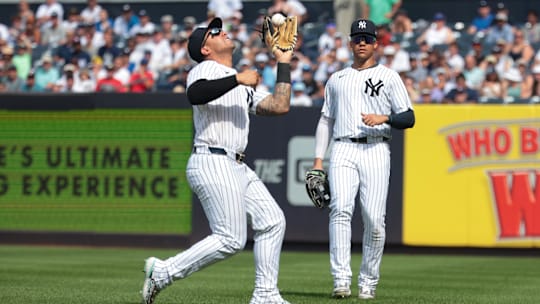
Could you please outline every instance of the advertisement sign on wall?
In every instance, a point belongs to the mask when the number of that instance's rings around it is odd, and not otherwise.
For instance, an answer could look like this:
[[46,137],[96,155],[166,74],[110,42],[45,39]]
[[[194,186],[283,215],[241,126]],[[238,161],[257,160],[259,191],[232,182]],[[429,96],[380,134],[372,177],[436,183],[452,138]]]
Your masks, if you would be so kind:
[[129,109],[103,109],[98,110],[46,111],[0,111],[0,195],[0,230],[134,233],[187,234],[191,229],[191,192],[185,178],[185,166],[191,150],[192,132],[191,111],[180,109],[171,110]]
[[540,247],[540,117],[540,108],[528,105],[494,106],[418,106],[416,110],[419,125],[411,132],[407,133],[405,141],[405,157],[403,225],[404,243],[408,245],[469,246],[490,247]]

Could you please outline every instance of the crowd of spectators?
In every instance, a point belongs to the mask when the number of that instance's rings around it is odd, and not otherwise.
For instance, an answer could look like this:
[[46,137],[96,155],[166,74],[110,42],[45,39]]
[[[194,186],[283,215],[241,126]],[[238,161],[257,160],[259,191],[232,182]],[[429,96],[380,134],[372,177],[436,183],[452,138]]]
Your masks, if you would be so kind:
[[[351,63],[347,33],[340,33],[331,19],[308,22],[309,12],[299,0],[275,0],[267,7],[262,7],[255,20],[244,20],[242,12],[243,8],[241,0],[220,1],[209,0],[206,20],[198,20],[192,16],[183,16],[178,20],[168,13],[155,20],[143,9],[135,12],[129,4],[123,4],[120,15],[114,16],[96,0],[88,0],[85,7],[80,11],[72,7],[64,11],[65,5],[55,0],[46,0],[33,11],[25,0],[21,0],[10,24],[0,24],[0,92],[145,92],[162,91],[185,92],[187,73],[194,64],[187,52],[187,40],[192,30],[198,26],[204,26],[215,16],[223,18],[225,28],[237,45],[233,57],[235,69],[258,69],[263,77],[258,89],[271,91],[275,82],[276,62],[263,45],[258,33],[263,16],[277,12],[282,12],[299,17],[299,36],[291,66],[293,89],[292,106],[322,106],[324,83],[331,74]],[[378,24],[378,61],[400,73],[413,103],[538,102],[540,94],[540,24],[537,11],[529,10],[526,20],[511,20],[511,8],[503,3],[489,3],[479,0],[477,17],[472,20],[450,23],[442,12],[424,19],[412,20],[401,6],[394,7],[388,23]]]

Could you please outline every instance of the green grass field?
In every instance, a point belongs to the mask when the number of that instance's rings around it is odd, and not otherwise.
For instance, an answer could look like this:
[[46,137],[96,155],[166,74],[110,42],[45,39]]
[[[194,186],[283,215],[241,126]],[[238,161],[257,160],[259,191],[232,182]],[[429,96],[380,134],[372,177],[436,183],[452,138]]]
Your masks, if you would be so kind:
[[[0,246],[0,304],[13,304],[52,303],[56,304],[115,303],[121,304],[140,303],[139,292],[143,277],[143,259],[151,255],[163,258],[176,254],[174,250],[115,249],[60,247]],[[530,257],[508,257],[390,254],[384,256],[381,271],[381,280],[376,299],[370,303],[458,304],[485,303],[540,303],[540,258]],[[157,304],[174,303],[204,303],[229,304],[248,303],[253,284],[253,255],[251,251],[245,251],[229,259],[216,264],[170,286],[157,297]],[[358,303],[362,301],[354,297],[346,300],[336,300],[329,298],[332,282],[329,272],[328,254],[324,252],[309,253],[284,251],[282,255],[279,285],[283,296],[292,303]],[[358,268],[361,256],[353,254],[353,270]]]

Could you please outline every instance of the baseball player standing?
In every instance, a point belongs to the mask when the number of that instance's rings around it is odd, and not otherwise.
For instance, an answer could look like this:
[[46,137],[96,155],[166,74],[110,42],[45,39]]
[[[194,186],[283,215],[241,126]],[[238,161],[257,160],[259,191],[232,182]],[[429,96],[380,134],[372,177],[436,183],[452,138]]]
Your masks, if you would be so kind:
[[328,178],[331,194],[329,222],[330,257],[331,271],[334,283],[333,296],[338,298],[351,296],[351,222],[355,207],[355,196],[359,194],[362,218],[364,226],[362,262],[358,277],[359,299],[373,299],[379,279],[379,269],[382,258],[385,239],[385,214],[390,172],[390,148],[391,128],[403,129],[413,127],[415,120],[412,105],[400,76],[394,71],[376,62],[374,53],[378,46],[376,39],[376,27],[372,21],[361,19],[352,22],[349,45],[354,59],[352,65],[331,75],[325,87],[325,100],[316,131],[316,140],[314,169],[323,169],[323,159],[330,140],[335,141],[331,153]]
[[249,114],[266,115],[280,115],[289,112],[291,94],[290,71],[291,51],[273,50],[278,63],[276,84],[273,94],[255,91],[254,87],[258,84],[260,77],[255,70],[247,70],[239,73],[233,68],[232,55],[235,45],[222,28],[222,19],[215,18],[205,27],[197,28],[191,35],[188,42],[188,50],[192,59],[199,63],[189,73],[187,81],[187,96],[192,105],[195,132],[193,152],[188,162],[186,174],[191,188],[198,197],[209,222],[212,234],[177,255],[164,260],[153,257],[147,259],[145,265],[145,279],[142,292],[143,303],[153,303],[156,295],[173,281],[185,278],[195,272],[236,253],[244,248],[247,237],[247,225],[250,224],[254,231],[255,285],[250,304],[274,303],[279,304],[289,303],[281,297],[277,285],[280,253],[285,230],[285,220],[283,212],[256,173],[243,162],[245,149],[247,145],[249,128]]

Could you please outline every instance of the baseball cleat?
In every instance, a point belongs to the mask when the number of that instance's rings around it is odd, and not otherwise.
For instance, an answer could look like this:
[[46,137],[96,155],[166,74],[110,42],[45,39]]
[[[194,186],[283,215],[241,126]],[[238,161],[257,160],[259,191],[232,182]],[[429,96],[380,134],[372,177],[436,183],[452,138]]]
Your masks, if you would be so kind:
[[152,277],[153,272],[155,264],[158,260],[157,258],[151,257],[146,260],[143,272],[145,273],[145,278],[142,290],[141,292],[142,296],[142,304],[153,304],[156,296],[160,292],[155,280]]
[[348,285],[338,285],[333,289],[332,296],[334,298],[346,298],[350,296],[351,295],[351,291]]
[[375,298],[375,290],[371,289],[364,288],[360,287],[359,292],[359,296],[357,296],[361,299],[366,299],[364,300],[373,299]]

